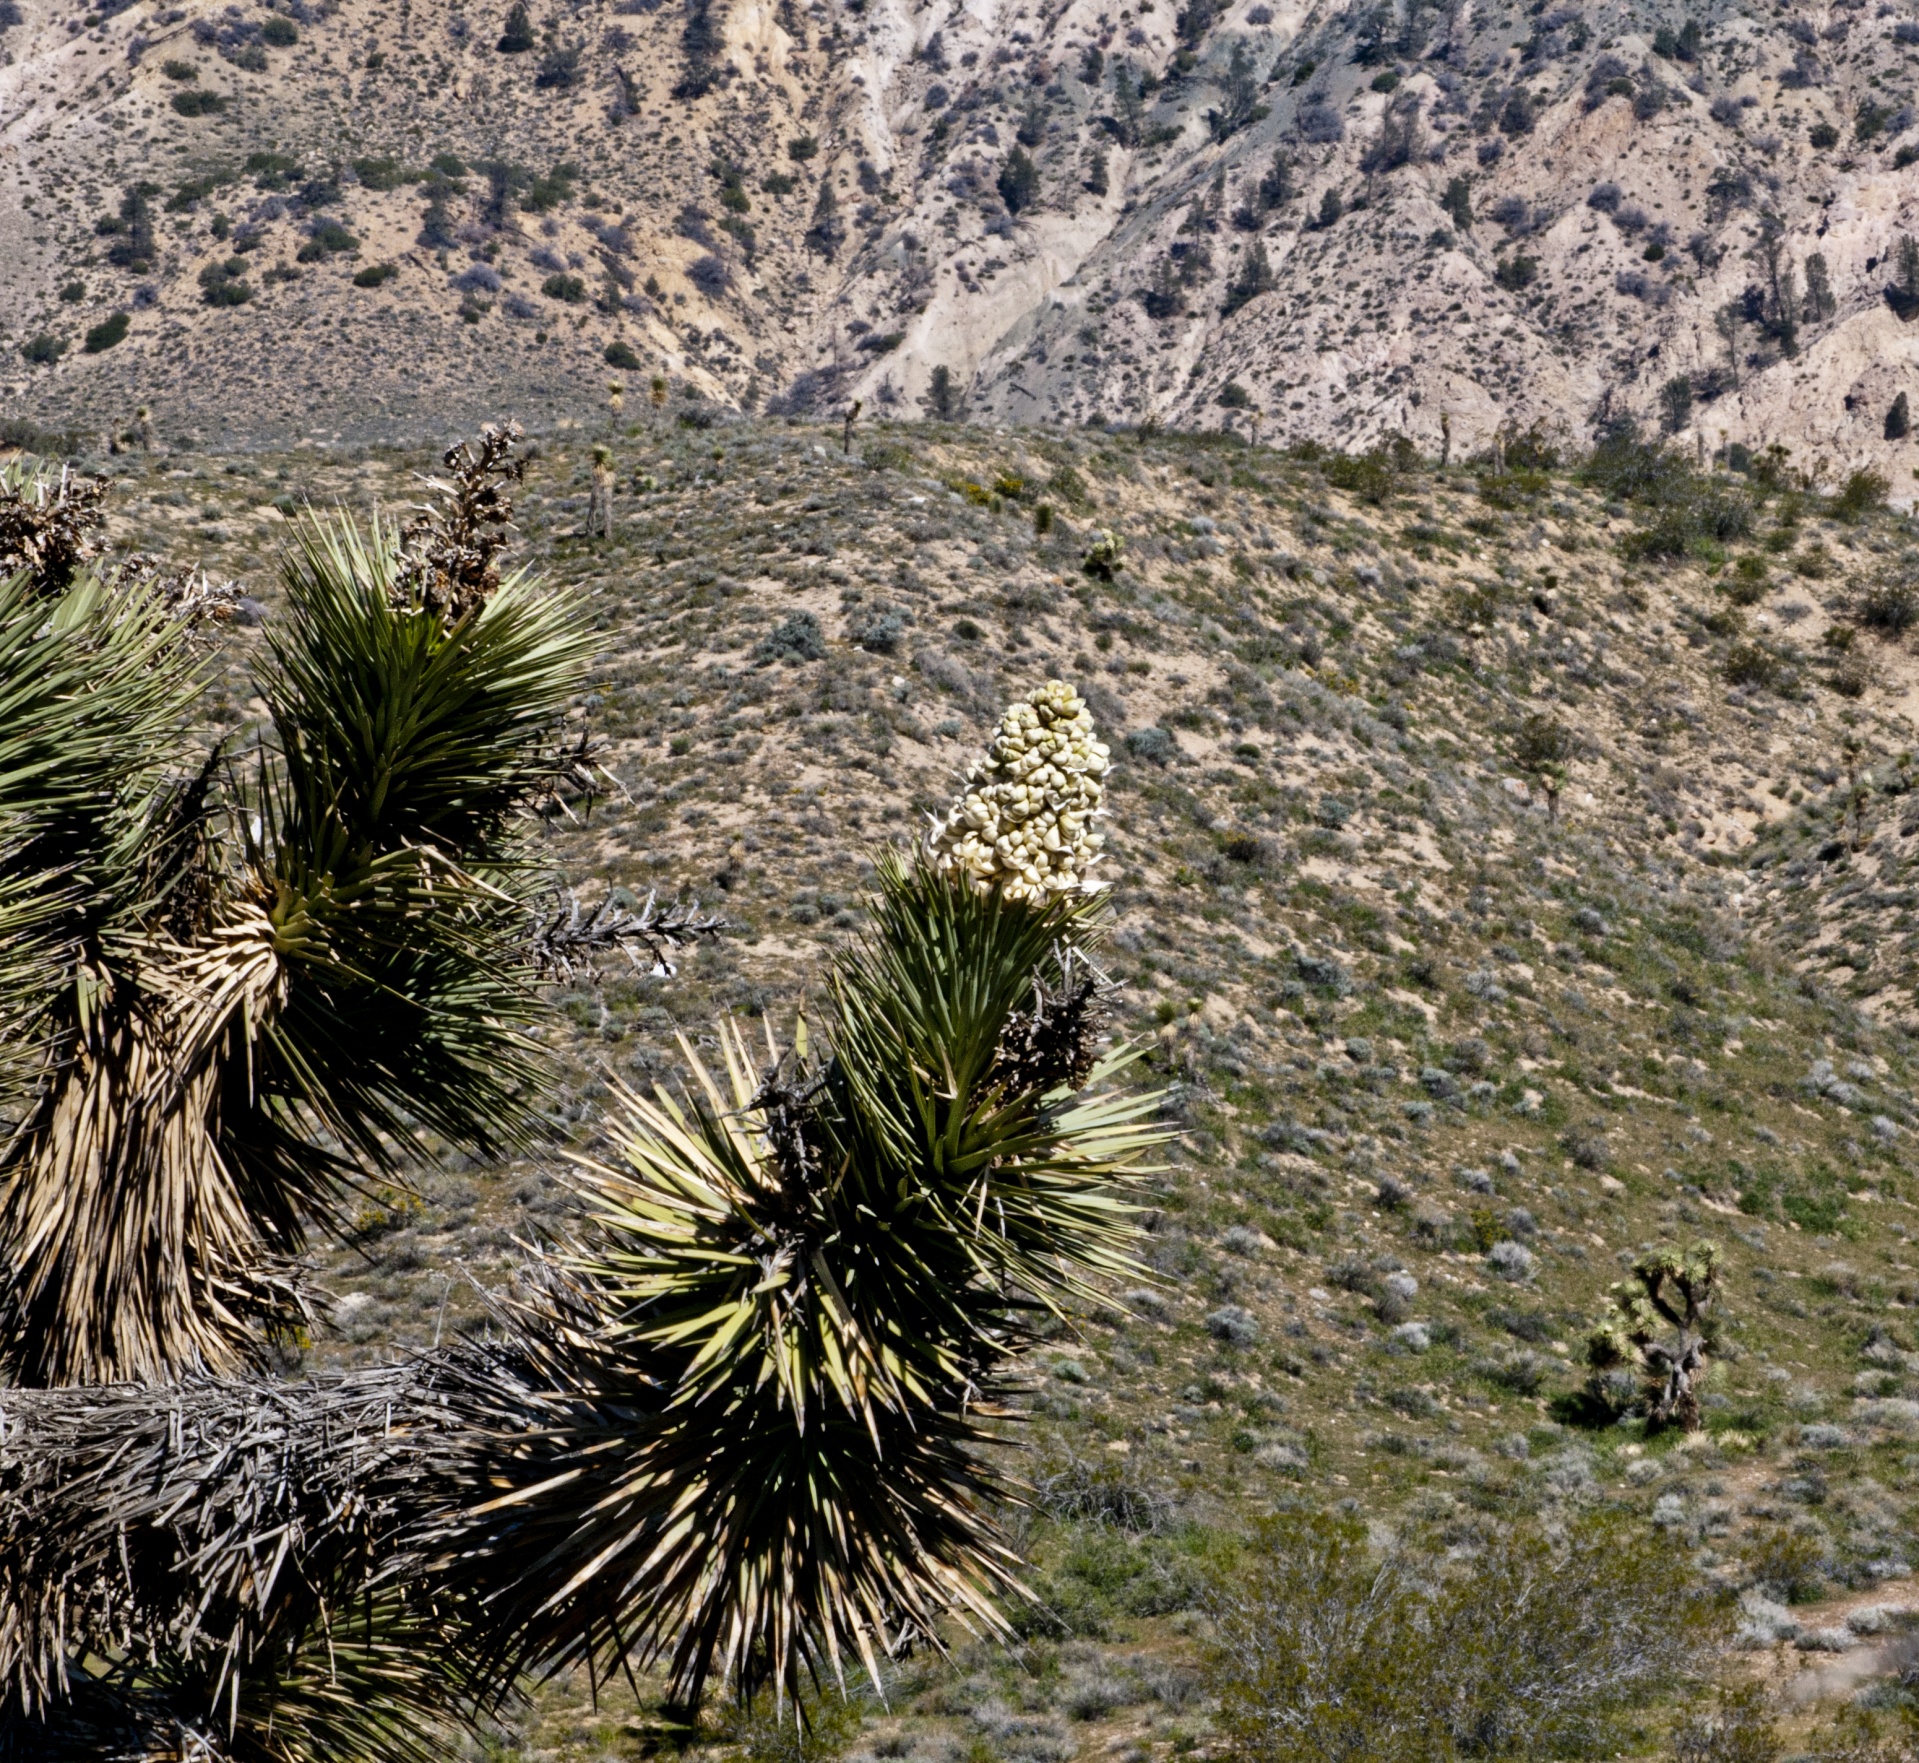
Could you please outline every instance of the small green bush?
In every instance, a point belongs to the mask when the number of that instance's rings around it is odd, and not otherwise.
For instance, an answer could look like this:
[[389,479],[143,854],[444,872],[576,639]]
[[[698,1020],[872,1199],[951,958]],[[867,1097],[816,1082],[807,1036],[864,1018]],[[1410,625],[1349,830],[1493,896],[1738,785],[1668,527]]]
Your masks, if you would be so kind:
[[1851,472],[1830,504],[1832,514],[1841,520],[1854,521],[1885,506],[1890,487],[1888,480],[1880,473],[1863,468]]
[[615,340],[604,349],[604,359],[609,366],[624,371],[638,371],[643,365],[641,357],[624,340]]
[[318,224],[307,241],[296,254],[296,261],[303,263],[317,262],[331,255],[356,253],[361,242],[336,221],[327,220]]
[[1217,1583],[1210,1601],[1217,1631],[1205,1667],[1218,1700],[1217,1728],[1240,1763],[1450,1763],[1459,1757],[1560,1756],[1608,1751],[1616,1723],[1703,1665],[1725,1628],[1725,1612],[1680,1556],[1646,1531],[1604,1518],[1576,1518],[1556,1537],[1537,1525],[1512,1524],[1468,1551],[1408,1541],[1378,1553],[1359,1520],[1304,1514],[1261,1520],[1249,1555]]
[[268,150],[251,153],[245,162],[244,170],[254,177],[257,187],[263,190],[284,190],[301,179],[302,169],[298,161],[289,155]]
[[76,304],[84,300],[86,291],[84,282],[76,280],[63,285],[60,289],[58,297],[63,303]]
[[1765,597],[1769,587],[1768,571],[1763,560],[1753,556],[1739,558],[1725,587],[1726,596],[1737,606],[1750,606],[1756,604]]
[[789,155],[795,162],[806,162],[817,156],[819,150],[817,140],[811,136],[803,136],[789,140],[787,150]]
[[220,262],[212,263],[203,268],[198,278],[204,303],[214,307],[229,307],[247,304],[254,296],[254,290],[241,277],[246,265],[242,259],[235,257]]
[[376,288],[398,275],[397,267],[390,263],[380,263],[365,267],[358,271],[353,278],[353,285],[362,288]]
[[194,90],[175,93],[170,101],[172,109],[184,117],[194,118],[224,113],[227,105],[227,99],[219,94],[207,91]]
[[1901,572],[1887,575],[1867,588],[1859,597],[1855,606],[1855,616],[1861,625],[1895,636],[1900,635],[1919,623],[1919,581],[1909,574]]
[[529,212],[544,213],[573,200],[578,173],[578,168],[569,162],[556,166],[545,175],[532,178],[519,198],[521,207]]
[[1729,683],[1740,686],[1773,687],[1781,681],[1783,669],[1779,658],[1759,643],[1735,644],[1727,653],[1723,671]]
[[176,59],[169,59],[162,62],[161,71],[164,77],[175,82],[195,82],[199,76],[197,66],[187,61]]
[[86,333],[83,345],[84,351],[89,354],[98,354],[116,345],[127,336],[130,324],[129,314],[123,311],[111,314],[108,318],[93,326]]
[[576,275],[562,273],[549,276],[542,284],[542,291],[546,296],[571,304],[583,303],[587,296],[586,286],[582,278]]
[[47,333],[39,333],[21,346],[21,356],[32,365],[54,365],[61,357],[68,347],[66,340]]
[[376,191],[389,191],[405,184],[419,181],[419,174],[409,171],[395,158],[387,156],[361,158],[352,161],[353,168],[363,187]]
[[280,15],[272,15],[264,23],[261,30],[261,41],[272,48],[287,48],[296,45],[299,40],[299,31],[292,20]]

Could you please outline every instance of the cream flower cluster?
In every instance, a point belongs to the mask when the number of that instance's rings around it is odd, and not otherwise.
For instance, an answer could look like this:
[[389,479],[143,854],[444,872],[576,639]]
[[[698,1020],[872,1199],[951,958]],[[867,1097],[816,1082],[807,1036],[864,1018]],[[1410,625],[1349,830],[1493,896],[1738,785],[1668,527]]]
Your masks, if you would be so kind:
[[1098,859],[1103,838],[1091,829],[1103,812],[1104,778],[1110,767],[1109,748],[1094,737],[1094,724],[1081,699],[1071,687],[1055,679],[1008,709],[986,755],[971,769],[964,792],[944,817],[936,817],[927,839],[927,852],[938,868],[967,874],[982,890],[998,887],[1006,897],[1043,904],[1056,895],[1096,888],[1086,873]]

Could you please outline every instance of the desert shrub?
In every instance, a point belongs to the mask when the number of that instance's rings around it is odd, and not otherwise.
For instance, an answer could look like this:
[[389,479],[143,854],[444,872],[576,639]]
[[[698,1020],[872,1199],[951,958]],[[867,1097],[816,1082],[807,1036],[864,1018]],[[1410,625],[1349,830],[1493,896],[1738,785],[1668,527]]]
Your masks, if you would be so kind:
[[1884,507],[1890,487],[1887,479],[1880,473],[1863,468],[1850,473],[1835,496],[1831,499],[1830,510],[1835,517],[1850,521],[1857,520]]
[[1824,1595],[1825,1550],[1815,1537],[1781,1527],[1760,1528],[1744,1550],[1745,1563],[1754,1585],[1766,1594],[1789,1604],[1815,1601]]
[[1764,561],[1758,557],[1748,556],[1739,559],[1730,577],[1723,585],[1723,590],[1735,605],[1744,607],[1756,604],[1765,597],[1769,586],[1768,573]]
[[695,260],[686,271],[689,280],[698,291],[709,298],[715,298],[726,292],[731,285],[731,273],[724,260],[715,254],[709,253]]
[[1919,624],[1919,581],[1908,568],[1884,575],[1866,588],[1855,601],[1854,616],[1862,626],[1896,636]]
[[1700,1666],[1725,1623],[1721,1610],[1685,1564],[1651,1536],[1604,1518],[1579,1518],[1558,1535],[1517,1523],[1470,1550],[1406,1540],[1378,1553],[1356,1519],[1292,1513],[1258,1523],[1254,1544],[1208,1598],[1217,1629],[1206,1660],[1207,1685],[1218,1697],[1217,1727],[1243,1763],[1447,1763],[1462,1756],[1565,1755],[1603,1744],[1617,1721]]
[[536,73],[535,86],[544,90],[570,90],[579,85],[583,78],[582,64],[583,50],[579,44],[554,45],[542,56]]
[[91,437],[79,433],[46,429],[27,417],[0,417],[0,448],[15,449],[45,458],[69,457],[84,451]]
[[358,251],[360,241],[336,221],[322,220],[313,225],[309,238],[296,255],[298,262],[315,262],[335,254],[350,254]]
[[825,639],[817,617],[809,611],[798,610],[786,617],[755,647],[755,658],[762,665],[783,662],[791,664],[823,659],[826,653]]
[[377,288],[398,275],[397,267],[390,263],[381,263],[361,268],[353,278],[353,285],[362,288]]
[[545,174],[534,176],[526,180],[518,198],[521,207],[528,212],[546,213],[573,200],[578,176],[578,167],[569,161],[555,166]]
[[219,114],[225,111],[227,101],[224,96],[209,91],[192,90],[174,93],[170,101],[172,109],[184,117],[194,118]]
[[1758,643],[1736,643],[1728,652],[1722,670],[1729,683],[1739,686],[1771,687],[1780,683],[1784,672],[1779,656]]
[[1295,123],[1295,130],[1302,141],[1313,144],[1329,144],[1343,140],[1344,126],[1338,111],[1322,99],[1313,98],[1303,103],[1298,112]]
[[285,48],[295,46],[299,40],[298,29],[292,20],[276,14],[264,21],[261,30],[261,41],[270,47]]
[[1207,1332],[1225,1345],[1245,1347],[1255,1344],[1259,1338],[1260,1328],[1257,1318],[1242,1306],[1227,1304],[1209,1313],[1204,1320]]
[[849,629],[848,636],[858,647],[875,653],[894,654],[899,650],[906,628],[904,615],[896,610],[887,610],[869,618]]
[[1165,729],[1155,726],[1133,730],[1126,734],[1123,744],[1128,755],[1137,760],[1163,767],[1177,756],[1178,750],[1174,737]]
[[244,261],[236,257],[209,264],[203,268],[198,277],[204,303],[216,307],[230,307],[248,303],[254,296],[254,289],[242,278],[245,267]]
[[1755,508],[1748,492],[1697,473],[1682,455],[1660,443],[1642,439],[1633,425],[1625,422],[1604,438],[1580,468],[1580,480],[1612,497],[1640,505],[1650,513],[1645,525],[1621,542],[1622,553],[1633,560],[1674,560],[1750,534]]
[[586,283],[580,276],[567,273],[558,273],[547,277],[542,284],[542,291],[547,297],[569,304],[581,304],[587,299]]
[[1764,1683],[1749,1682],[1720,1688],[1713,1702],[1684,1710],[1673,1729],[1673,1752],[1675,1763],[1776,1763],[1782,1747],[1774,1719],[1770,1691]]
[[175,82],[184,83],[197,81],[198,71],[196,64],[178,59],[167,59],[162,62],[161,71],[164,77]]
[[111,314],[108,318],[93,326],[86,333],[83,345],[84,351],[89,354],[98,354],[114,346],[125,338],[128,333],[130,322],[129,314],[122,311]]
[[242,169],[253,177],[256,185],[260,190],[275,191],[287,189],[302,176],[299,162],[291,156],[270,150],[264,150],[249,154]]
[[363,187],[376,191],[388,191],[417,180],[416,174],[410,174],[398,159],[390,157],[363,157],[350,162]]
[[603,358],[609,366],[624,371],[637,371],[644,365],[641,358],[626,341],[616,339],[604,349]]
[[61,357],[68,347],[66,340],[44,332],[34,336],[21,346],[21,356],[32,365],[54,365]]
[[1383,505],[1397,487],[1397,480],[1402,464],[1401,456],[1389,447],[1377,446],[1359,455],[1332,455],[1323,461],[1321,468],[1328,482],[1375,506]]

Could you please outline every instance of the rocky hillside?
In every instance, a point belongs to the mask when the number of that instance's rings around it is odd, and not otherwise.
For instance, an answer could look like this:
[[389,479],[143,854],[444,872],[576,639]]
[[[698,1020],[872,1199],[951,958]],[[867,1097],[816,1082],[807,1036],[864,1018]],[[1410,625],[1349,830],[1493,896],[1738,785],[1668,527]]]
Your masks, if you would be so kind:
[[1240,428],[1355,447],[1404,434],[1428,457],[1464,457],[1536,426],[1568,441],[1625,412],[1701,451],[1779,446],[1824,487],[1869,464],[1910,497],[1910,319],[1919,309],[1919,137],[1912,100],[1919,22],[1904,5],[1504,5],[1485,0],[1387,0],[1341,8],[1245,0],[1132,5],[809,0],[281,0],[249,4],[0,3],[0,414],[56,432],[132,432],[143,405],[163,435],[238,443],[417,439],[508,405],[545,423],[591,419],[617,377],[634,401],[655,373],[731,408],[1009,419]]
[[[859,934],[871,861],[945,800],[1010,696],[1051,675],[1078,684],[1119,754],[1109,831],[1115,1006],[1182,1136],[1152,1190],[1142,1276],[1038,1354],[1021,1462],[1040,1494],[1027,1536],[1044,1601],[1025,1648],[914,1666],[838,1740],[887,1756],[1062,1763],[1077,1753],[1163,1760],[1206,1744],[1206,1707],[1191,1668],[1203,1597],[1253,1515],[1304,1500],[1461,1535],[1520,1513],[1599,1509],[1660,1529],[1740,1598],[1746,1645],[1813,1710],[1860,1688],[1894,1701],[1919,1540],[1919,1198],[1911,715],[1919,605],[1906,517],[1758,478],[1693,478],[1673,455],[1617,445],[1580,471],[1298,458],[1220,438],[879,427],[844,451],[837,426],[716,422],[695,405],[606,432],[619,478],[614,536],[587,538],[588,445],[548,441],[520,508],[527,556],[597,613],[605,661],[577,709],[617,787],[553,825],[554,865],[580,888],[697,895],[733,924],[671,977],[613,972],[562,991],[550,1039],[563,1068],[549,1155],[499,1169],[450,1162],[367,1206],[330,1267],[325,1360],[381,1355],[463,1324],[512,1265],[515,1239],[565,1224],[565,1150],[603,1152],[611,1083],[674,1082],[677,1032],[700,1037],[722,1013],[793,1009],[830,949]],[[297,451],[116,460],[116,536],[242,576],[273,619],[272,554],[300,505],[401,503],[425,454]],[[1609,1286],[1644,1248],[1709,1237],[1725,1252],[1720,1338],[1698,1435],[1658,1434],[1594,1401],[1580,1353]],[[557,1685],[520,1740],[528,1757],[636,1755],[659,1737],[657,1710]],[[209,728],[244,724],[256,629],[234,629],[206,697]]]

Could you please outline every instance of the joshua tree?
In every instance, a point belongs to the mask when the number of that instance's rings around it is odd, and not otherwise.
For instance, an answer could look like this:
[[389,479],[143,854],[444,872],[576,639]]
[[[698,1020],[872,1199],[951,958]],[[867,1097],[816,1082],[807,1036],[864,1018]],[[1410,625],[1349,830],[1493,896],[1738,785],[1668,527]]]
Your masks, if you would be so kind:
[[1101,529],[1093,537],[1083,554],[1081,567],[1084,573],[1092,579],[1105,582],[1112,582],[1124,566],[1125,546],[1123,538],[1109,530]]
[[863,408],[863,400],[854,399],[843,415],[843,455],[850,455],[850,446],[854,426]]
[[513,429],[447,454],[452,481],[404,528],[308,523],[282,565],[286,597],[261,688],[272,726],[247,763],[191,747],[186,732],[199,681],[185,619],[221,610],[202,582],[136,568],[106,574],[89,550],[98,494],[69,478],[14,471],[0,496],[0,751],[0,947],[13,982],[0,988],[0,1079],[15,1126],[0,1156],[0,1365],[15,1384],[111,1382],[236,1369],[303,1314],[291,1262],[366,1176],[398,1176],[425,1132],[480,1150],[521,1139],[533,1069],[520,1028],[535,1007],[529,933],[541,884],[516,831],[559,781],[553,734],[588,657],[590,638],[563,602],[497,565],[510,520]]
[[667,1658],[674,1697],[692,1704],[713,1681],[782,1691],[938,1633],[946,1615],[999,1634],[1018,1565],[990,1510],[1009,1495],[981,1448],[1011,1361],[1042,1319],[1131,1267],[1130,1162],[1160,1135],[1146,1123],[1157,1100],[1111,1087],[1134,1054],[1105,1046],[1097,826],[1108,758],[1078,697],[1055,681],[1016,705],[919,852],[882,857],[870,934],[834,960],[814,1038],[719,1029],[717,1065],[685,1044],[686,1089],[620,1097],[613,1158],[583,1176],[593,1222],[577,1246],[539,1259],[489,1336],[397,1365],[291,1385],[234,1381],[96,1391],[0,1392],[10,1468],[0,1492],[0,1729],[30,1756],[102,1756],[95,1734],[202,1733],[210,1759],[424,1757],[436,1731],[496,1704],[522,1669]]
[[625,390],[625,381],[616,379],[608,382],[608,401],[610,416],[616,424],[623,410]]
[[1613,1311],[1596,1326],[1587,1343],[1587,1357],[1596,1382],[1621,1371],[1636,1372],[1641,1379],[1649,1424],[1656,1429],[1674,1425],[1693,1432],[1701,1425],[1696,1384],[1703,1378],[1713,1341],[1708,1313],[1715,1297],[1720,1264],[1717,1245],[1701,1240],[1683,1255],[1664,1249],[1642,1257],[1633,1267],[1633,1278],[1610,1287]]
[[656,414],[664,411],[668,400],[668,384],[664,376],[656,374],[649,379],[648,396],[649,404]]
[[613,531],[614,468],[612,450],[604,444],[595,444],[591,451],[591,482],[586,520],[587,537],[611,538]]

